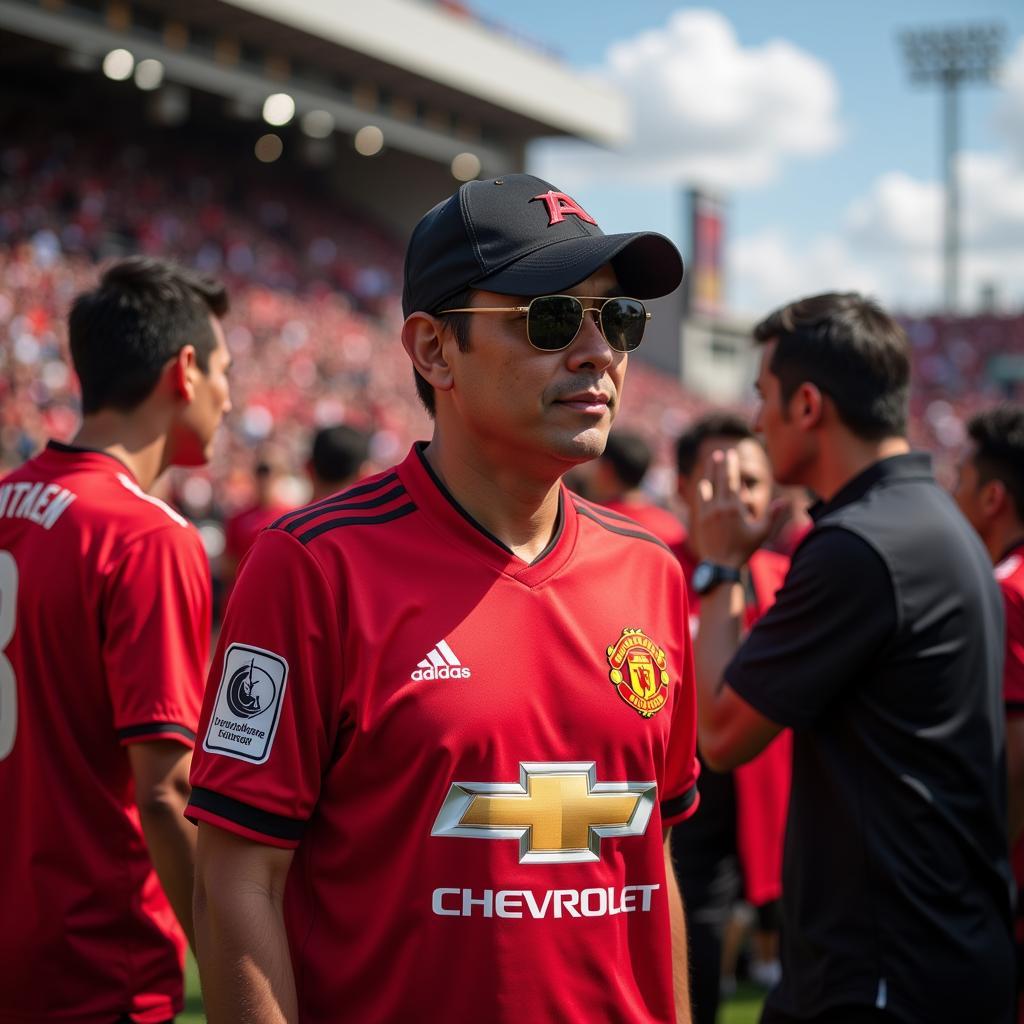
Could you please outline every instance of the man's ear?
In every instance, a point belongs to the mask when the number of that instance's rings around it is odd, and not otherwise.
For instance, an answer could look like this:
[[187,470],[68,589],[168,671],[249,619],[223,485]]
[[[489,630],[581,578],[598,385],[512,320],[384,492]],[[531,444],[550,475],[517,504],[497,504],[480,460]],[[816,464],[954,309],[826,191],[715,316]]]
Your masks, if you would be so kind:
[[168,362],[164,369],[165,378],[172,395],[189,403],[193,400],[195,392],[195,377],[200,372],[197,361],[195,348],[191,345],[185,345]]
[[794,421],[804,429],[812,429],[820,425],[824,417],[825,411],[825,401],[823,393],[816,385],[805,380],[798,387],[792,396],[789,403],[790,419]]
[[445,344],[455,340],[445,336],[447,330],[440,320],[426,313],[415,312],[406,319],[402,329],[402,343],[417,372],[436,390],[450,391],[454,384],[451,368],[445,356]]
[[978,504],[982,512],[987,519],[993,519],[999,516],[1005,508],[1010,496],[1004,483],[996,478],[979,485],[978,492]]

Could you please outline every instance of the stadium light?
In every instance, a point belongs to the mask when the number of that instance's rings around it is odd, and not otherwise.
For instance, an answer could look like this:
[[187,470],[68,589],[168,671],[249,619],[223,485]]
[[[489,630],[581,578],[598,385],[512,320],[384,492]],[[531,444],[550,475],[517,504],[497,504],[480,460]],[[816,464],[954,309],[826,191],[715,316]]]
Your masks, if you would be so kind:
[[357,152],[364,156],[372,156],[380,152],[384,143],[384,136],[382,130],[374,125],[368,125],[358,130],[354,138],[354,145]]
[[123,81],[131,77],[135,65],[134,56],[127,49],[119,48],[107,53],[103,60],[102,67],[104,74],[109,78],[115,81]]
[[162,83],[164,75],[164,66],[159,60],[148,58],[139,62],[135,69],[134,78],[138,88],[145,91],[157,90]]
[[301,128],[306,135],[315,139],[321,139],[328,138],[335,129],[335,120],[332,114],[323,110],[311,110],[304,115],[301,120]]
[[262,113],[263,119],[272,126],[282,126],[288,124],[295,115],[295,101],[291,96],[285,93],[275,93],[267,97],[263,104]]
[[457,180],[465,182],[477,178],[481,170],[481,161],[475,154],[468,152],[463,152],[454,157],[451,163],[451,173]]
[[1004,35],[1003,26],[996,24],[980,24],[953,28],[906,31],[900,37],[912,81],[916,83],[940,83],[943,93],[943,161],[945,193],[944,216],[944,303],[948,313],[956,313],[959,303],[959,265],[960,255],[959,214],[960,200],[956,161],[959,139],[958,90],[963,83],[973,81],[991,81],[999,64]]
[[262,163],[271,163],[279,159],[283,152],[283,142],[277,134],[269,133],[260,137],[255,144],[254,151],[256,158]]

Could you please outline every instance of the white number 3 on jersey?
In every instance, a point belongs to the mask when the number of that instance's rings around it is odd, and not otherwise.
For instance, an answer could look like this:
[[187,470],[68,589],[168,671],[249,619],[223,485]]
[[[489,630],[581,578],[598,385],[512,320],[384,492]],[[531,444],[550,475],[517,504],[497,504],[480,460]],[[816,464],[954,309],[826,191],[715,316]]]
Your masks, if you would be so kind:
[[13,636],[15,625],[18,570],[13,556],[8,551],[0,551],[0,760],[5,759],[11,752],[16,737],[18,703],[16,681],[13,667],[5,652]]

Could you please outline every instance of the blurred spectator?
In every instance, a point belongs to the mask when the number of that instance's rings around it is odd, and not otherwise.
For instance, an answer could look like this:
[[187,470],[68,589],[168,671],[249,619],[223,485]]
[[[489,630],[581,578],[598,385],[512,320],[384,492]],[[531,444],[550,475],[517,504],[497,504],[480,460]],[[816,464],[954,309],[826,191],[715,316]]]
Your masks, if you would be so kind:
[[669,546],[681,543],[686,531],[675,515],[650,501],[641,486],[652,463],[652,453],[649,445],[637,434],[622,430],[615,430],[609,436],[603,454],[592,463],[586,492],[590,499],[639,523]]
[[[778,903],[781,893],[781,865],[790,777],[791,739],[788,731],[780,734],[756,759],[734,771],[715,772],[701,759],[701,812],[672,830],[673,852],[688,918],[693,973],[692,996],[695,1024],[714,1024],[718,1009],[724,936],[742,885],[747,900],[755,909],[756,933],[752,975],[767,985],[778,979]],[[678,440],[676,448],[679,493],[694,523],[697,486],[713,451],[734,451],[739,463],[740,496],[750,515],[759,519],[767,516],[774,489],[767,455],[746,422],[734,413],[717,410],[698,419]],[[788,569],[789,558],[762,548],[753,554],[742,576],[745,605],[744,625],[747,630],[769,609]],[[700,600],[700,537],[693,532],[673,548],[681,563],[688,587],[691,630],[699,630]]]
[[370,438],[365,432],[343,423],[318,430],[314,437],[307,469],[313,488],[312,501],[318,501],[344,489],[365,474],[369,456]]

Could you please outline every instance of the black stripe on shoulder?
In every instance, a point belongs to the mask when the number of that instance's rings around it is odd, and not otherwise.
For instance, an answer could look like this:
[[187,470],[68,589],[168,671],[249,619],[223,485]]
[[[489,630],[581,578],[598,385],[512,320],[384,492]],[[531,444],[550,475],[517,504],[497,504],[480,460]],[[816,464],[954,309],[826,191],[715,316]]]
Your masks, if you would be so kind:
[[399,484],[382,494],[369,498],[364,501],[347,501],[326,507],[315,507],[282,527],[287,533],[294,533],[298,528],[315,519],[338,512],[346,512],[352,510],[362,510],[381,506],[405,494],[404,485]]
[[612,511],[612,510],[593,502],[583,499],[579,496],[574,494],[573,497],[578,509],[582,505],[590,511],[602,516],[625,524],[640,525],[637,521],[626,515]]
[[192,787],[188,805],[210,812],[253,831],[275,838],[287,840],[301,840],[305,830],[305,822],[268,812],[203,787]]
[[1004,702],[1006,711],[1016,714],[1024,713],[1024,701],[1016,700],[1008,700]]
[[698,796],[698,787],[694,783],[684,794],[666,801],[662,801],[660,805],[662,819],[670,819],[684,813],[692,807]]
[[[324,533],[337,528],[352,525],[374,525],[389,522],[403,517],[416,510],[416,505],[410,502],[388,512],[373,516],[343,516],[339,518],[331,519],[321,523],[302,534],[297,538],[301,543],[305,544]],[[347,511],[346,507],[338,510]]]
[[350,488],[338,494],[331,495],[309,506],[291,511],[285,514],[271,524],[271,528],[280,528],[293,517],[316,510],[322,510],[329,511],[332,507],[345,503],[350,499],[369,494],[397,481],[398,477],[397,472],[392,472],[377,480]]
[[634,525],[635,529],[626,529],[602,519],[586,506],[577,503],[575,506],[578,513],[590,519],[610,532],[620,535],[642,540],[656,545],[671,554],[671,550],[663,541],[648,532],[641,532],[643,528],[633,521],[629,521]]
[[118,738],[122,740],[129,739],[142,735],[156,735],[165,734],[182,735],[194,741],[196,737],[196,732],[180,724],[165,722],[155,722],[122,728],[117,731]]

